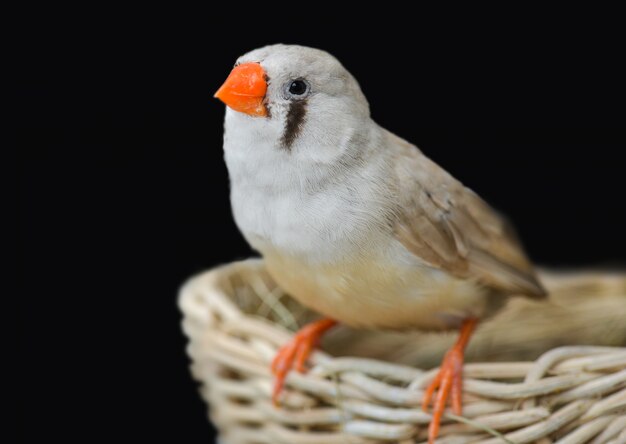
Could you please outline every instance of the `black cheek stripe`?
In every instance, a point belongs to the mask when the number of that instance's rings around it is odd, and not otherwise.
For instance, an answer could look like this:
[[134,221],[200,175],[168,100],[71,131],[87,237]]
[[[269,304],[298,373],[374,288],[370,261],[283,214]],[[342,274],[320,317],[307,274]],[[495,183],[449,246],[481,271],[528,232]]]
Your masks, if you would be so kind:
[[[265,107],[267,114],[266,116],[268,119],[272,117],[271,114],[271,109],[269,101],[267,97],[267,93],[266,91],[266,95],[263,100],[263,104]],[[270,84],[270,79],[266,72],[264,76],[265,81],[267,86],[268,89]]]
[[290,104],[286,119],[285,130],[282,139],[282,146],[288,150],[290,149],[293,143],[299,134],[306,114],[306,100],[295,100]]

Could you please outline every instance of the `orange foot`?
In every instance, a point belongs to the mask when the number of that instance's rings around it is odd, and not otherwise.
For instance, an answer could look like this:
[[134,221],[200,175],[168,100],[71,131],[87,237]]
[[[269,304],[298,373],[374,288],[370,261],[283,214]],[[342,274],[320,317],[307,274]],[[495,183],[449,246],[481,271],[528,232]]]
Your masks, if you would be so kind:
[[324,318],[308,324],[298,331],[292,340],[280,349],[272,362],[271,369],[275,377],[275,381],[272,398],[274,404],[279,405],[278,399],[284,385],[285,380],[290,370],[295,366],[296,370],[302,374],[305,370],[305,364],[314,347],[316,347],[322,335],[329,329],[338,324],[335,320]]
[[438,389],[433,410],[433,414],[428,433],[428,440],[429,444],[433,444],[438,434],[441,421],[448,397],[451,395],[452,406],[453,412],[457,415],[462,415],[462,386],[464,355],[464,350],[477,323],[476,319],[472,318],[464,321],[461,327],[460,335],[456,343],[446,354],[443,360],[438,373],[426,389],[423,399],[422,407],[426,412],[436,389]]

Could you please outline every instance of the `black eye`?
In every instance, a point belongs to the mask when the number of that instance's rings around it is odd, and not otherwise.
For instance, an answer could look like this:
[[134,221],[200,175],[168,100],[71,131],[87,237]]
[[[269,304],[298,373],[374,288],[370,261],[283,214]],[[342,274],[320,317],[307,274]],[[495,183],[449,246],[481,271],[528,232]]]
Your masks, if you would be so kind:
[[293,80],[290,84],[288,89],[289,93],[293,95],[300,96],[306,93],[308,89],[308,87],[307,83],[303,80]]

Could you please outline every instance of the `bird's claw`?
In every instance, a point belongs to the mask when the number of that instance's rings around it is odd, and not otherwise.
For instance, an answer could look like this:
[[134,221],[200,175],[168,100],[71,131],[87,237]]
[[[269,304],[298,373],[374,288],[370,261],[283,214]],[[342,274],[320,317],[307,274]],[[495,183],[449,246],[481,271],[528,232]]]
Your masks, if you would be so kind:
[[462,385],[464,356],[461,348],[455,346],[448,351],[435,378],[431,381],[425,391],[423,399],[422,407],[426,412],[431,402],[432,398],[436,390],[432,419],[429,428],[429,444],[433,443],[438,433],[441,421],[448,397],[451,397],[453,412],[457,415],[461,415],[462,411]]
[[307,325],[298,332],[290,342],[280,348],[271,365],[271,370],[275,377],[275,381],[272,396],[272,400],[275,406],[279,404],[279,397],[284,385],[287,376],[290,370],[294,368],[301,373],[305,372],[306,368],[306,363],[313,350],[317,345],[322,334],[337,323],[336,321],[325,318]]

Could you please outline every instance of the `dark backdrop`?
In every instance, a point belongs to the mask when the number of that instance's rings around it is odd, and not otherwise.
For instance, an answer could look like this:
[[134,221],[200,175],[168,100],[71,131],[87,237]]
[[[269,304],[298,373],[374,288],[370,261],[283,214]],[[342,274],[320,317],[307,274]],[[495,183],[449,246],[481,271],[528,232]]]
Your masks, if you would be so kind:
[[592,33],[579,24],[556,30],[548,26],[537,40],[538,22],[511,29],[507,22],[481,36],[477,29],[456,32],[454,24],[424,31],[425,18],[380,34],[373,25],[336,21],[283,26],[298,8],[285,10],[285,20],[238,23],[236,18],[250,9],[221,18],[167,10],[130,14],[126,11],[41,11],[30,16],[16,37],[19,75],[16,140],[21,163],[24,240],[22,247],[26,346],[25,420],[24,434],[61,437],[64,442],[92,442],[99,439],[211,443],[212,431],[188,371],[176,300],[178,286],[193,273],[252,254],[233,223],[228,202],[228,181],[221,150],[223,106],[211,98],[239,54],[270,42],[304,43],[329,50],[360,80],[377,122],[408,139],[514,220],[532,257],[541,264],[563,266],[624,265],[626,215],[624,211],[624,71],[617,66],[623,55],[616,45],[617,33],[609,26]]

